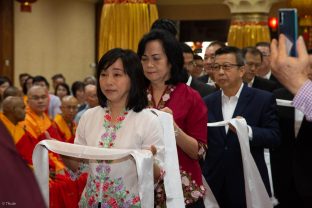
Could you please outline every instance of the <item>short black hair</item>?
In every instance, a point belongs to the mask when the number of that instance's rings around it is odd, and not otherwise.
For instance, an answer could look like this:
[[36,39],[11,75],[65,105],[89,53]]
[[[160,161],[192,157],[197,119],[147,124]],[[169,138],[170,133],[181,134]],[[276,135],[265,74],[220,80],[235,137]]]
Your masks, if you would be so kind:
[[39,82],[44,82],[49,89],[49,83],[46,78],[40,75],[36,75],[38,76],[33,77],[33,85],[34,85]]
[[255,47],[246,47],[242,49],[243,57],[246,58],[246,54],[249,53],[255,56],[260,56],[261,60],[262,63],[263,59],[263,56],[260,50],[259,50]]
[[78,90],[82,90],[84,91],[85,84],[81,81],[76,81],[72,84],[71,89],[72,93],[74,97],[77,97],[77,92]]
[[155,20],[151,27],[151,30],[158,29],[164,30],[168,32],[174,36],[178,35],[177,34],[177,30],[176,25],[173,20],[168,19],[164,18],[160,18],[156,20]]
[[256,46],[254,47],[266,47],[270,48],[270,43],[268,42],[260,42],[256,43]]
[[20,74],[19,75],[19,79],[23,78],[21,77],[25,77],[28,76],[26,77],[32,76],[30,74],[26,73],[22,73]]
[[101,72],[107,70],[112,64],[116,62],[117,59],[120,59],[123,65],[124,71],[130,78],[131,85],[126,106],[127,109],[133,109],[133,111],[138,112],[142,110],[147,107],[148,103],[147,96],[147,91],[143,69],[141,62],[137,54],[131,50],[128,49],[114,48],[105,53],[100,60],[98,64],[96,72],[97,82],[97,95],[99,102],[100,106],[107,107],[107,98],[103,93],[100,86],[99,80]]
[[227,47],[219,48],[215,53],[216,58],[217,56],[227,54],[231,54],[235,55],[236,60],[237,64],[237,65],[242,66],[245,64],[244,58],[242,52],[242,50],[236,47],[230,46],[225,46]]
[[221,47],[221,48],[226,46],[224,42],[220,41],[215,41],[211,42],[208,46],[209,47],[217,45]]
[[179,43],[171,34],[163,30],[159,30],[155,29],[144,35],[140,41],[138,47],[138,54],[141,60],[144,54],[146,46],[148,42],[157,40],[160,41],[163,47],[163,50],[171,66],[170,72],[170,76],[169,80],[166,81],[165,84],[171,84],[175,85],[182,82],[186,83],[188,79],[188,75],[186,70],[183,68],[184,62],[183,53]]
[[65,82],[65,77],[60,73],[53,75],[51,79],[54,81],[57,79],[62,78]]
[[200,56],[196,54],[194,56],[194,60],[202,60],[204,59]]
[[28,92],[27,86],[27,82],[28,80],[32,80],[33,82],[33,77],[32,76],[28,76],[24,83],[23,82],[22,90],[24,95],[27,95],[27,90]]
[[185,43],[184,42],[180,42],[180,46],[183,53],[189,53],[193,55],[194,57],[194,53],[191,47]]
[[12,81],[6,76],[0,76],[0,85],[1,85],[7,82],[9,83],[9,86],[12,86]]
[[60,83],[56,85],[55,89],[55,93],[53,94],[57,95],[57,91],[60,86],[65,88],[67,92],[66,96],[67,95],[70,95],[71,94],[68,84],[64,83]]

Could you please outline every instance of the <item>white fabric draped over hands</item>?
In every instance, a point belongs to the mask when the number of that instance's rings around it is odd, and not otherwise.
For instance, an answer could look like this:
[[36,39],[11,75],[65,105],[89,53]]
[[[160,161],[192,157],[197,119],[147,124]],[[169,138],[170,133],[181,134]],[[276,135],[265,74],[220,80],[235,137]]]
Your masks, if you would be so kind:
[[[132,155],[136,162],[139,186],[139,194],[142,207],[147,208],[154,206],[154,195],[153,172],[153,162],[152,153],[147,150],[112,149],[102,148],[66,143],[54,140],[43,140],[35,148],[33,154],[33,162],[35,174],[47,206],[49,206],[49,173],[48,150],[59,154],[78,158],[96,160],[116,160],[127,156]],[[164,169],[165,171],[164,182],[166,194],[166,203],[167,207],[185,207],[180,173],[173,124],[173,116],[167,113],[152,109],[158,116],[163,128],[164,136],[163,138],[165,146],[165,156]]]
[[[248,135],[248,130],[246,120],[242,118],[234,118],[230,120],[212,123],[207,124],[208,127],[219,127],[231,124],[235,127],[240,145],[243,165],[244,178],[245,184],[245,191],[247,208],[268,208],[273,207],[271,200],[267,192],[263,182],[260,174],[253,158],[250,152],[249,140]],[[209,152],[209,146],[208,149]]]
[[141,204],[143,208],[154,207],[153,168],[153,160],[151,151],[147,150],[134,150],[112,149],[94,147],[74,144],[67,143],[54,140],[44,140],[37,144],[34,150],[33,157],[33,162],[35,174],[41,190],[45,201],[48,208],[49,204],[49,173],[48,150],[59,154],[78,158],[94,160],[114,160],[123,158],[130,155],[134,158],[136,164],[138,176],[139,189],[139,193]]

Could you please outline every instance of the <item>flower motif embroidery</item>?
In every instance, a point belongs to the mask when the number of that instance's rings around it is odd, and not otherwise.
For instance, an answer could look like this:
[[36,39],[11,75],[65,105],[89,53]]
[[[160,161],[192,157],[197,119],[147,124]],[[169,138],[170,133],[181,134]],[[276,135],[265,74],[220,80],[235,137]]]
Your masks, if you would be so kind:
[[169,100],[170,98],[170,94],[165,94],[162,96],[162,100],[165,102]]
[[[206,191],[203,185],[198,185],[192,178],[191,174],[185,171],[180,169],[181,180],[182,184],[184,199],[186,205],[197,201],[198,199],[203,197]],[[155,207],[160,208],[165,208],[166,206],[166,198],[163,181],[161,182],[163,183],[159,183],[156,188],[155,195]]]
[[95,170],[97,175],[89,175],[89,177],[86,186],[86,192],[82,195],[80,203],[80,207],[98,207],[99,202],[101,203],[101,207],[116,208],[129,208],[131,207],[136,208],[141,207],[141,204],[139,196],[130,193],[124,185],[122,178],[110,178],[109,175],[111,169],[108,163],[103,162],[99,163]]
[[153,98],[153,94],[151,85],[147,90],[147,94],[148,102],[149,107],[154,107],[152,108],[160,109],[164,108],[166,103],[170,98],[170,94],[174,91],[175,87],[176,86],[170,85],[168,85],[165,90],[162,96],[161,95],[161,99],[157,105],[156,104]]
[[101,137],[98,144],[100,147],[109,148],[113,147],[114,143],[114,139],[115,140],[117,136],[116,134],[117,130],[121,128],[121,124],[124,119],[125,119],[127,114],[128,114],[128,111],[125,110],[122,115],[118,116],[116,120],[117,120],[117,123],[115,125],[111,125],[112,118],[108,110],[105,111],[104,120],[103,126],[105,130],[105,131]]

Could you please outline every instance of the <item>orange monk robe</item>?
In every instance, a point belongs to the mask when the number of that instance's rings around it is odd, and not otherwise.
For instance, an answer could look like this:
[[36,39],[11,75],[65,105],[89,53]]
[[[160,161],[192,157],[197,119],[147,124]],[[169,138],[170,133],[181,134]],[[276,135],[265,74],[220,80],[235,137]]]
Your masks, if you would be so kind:
[[73,120],[71,123],[71,128],[66,122],[61,114],[57,114],[54,119],[54,121],[60,133],[62,138],[64,138],[65,141],[69,143],[73,143],[74,141],[76,128],[77,126],[75,122]]
[[14,125],[6,116],[1,113],[0,114],[0,119],[4,125],[5,125],[12,137],[17,150],[23,159],[31,168],[32,166],[32,154],[35,147],[38,142],[37,142],[35,138],[25,131],[24,128],[19,125]]
[[[50,181],[49,185],[50,189],[50,208],[77,207],[80,196],[82,191],[80,187],[79,188],[80,183],[86,184],[86,176],[82,177],[75,181],[71,180],[67,172],[65,170],[65,175],[57,174],[60,170],[64,170],[65,166],[61,161],[59,155],[50,152],[49,155],[50,161],[54,162],[49,164],[52,169],[54,164],[56,174],[54,179]],[[60,135],[55,123],[51,121],[49,117],[45,114],[41,117],[36,114],[28,108],[26,114],[25,121],[20,124],[25,126],[26,131],[32,136],[39,142],[42,140],[46,139],[45,132],[48,132],[52,139],[53,138],[61,141],[65,141]]]

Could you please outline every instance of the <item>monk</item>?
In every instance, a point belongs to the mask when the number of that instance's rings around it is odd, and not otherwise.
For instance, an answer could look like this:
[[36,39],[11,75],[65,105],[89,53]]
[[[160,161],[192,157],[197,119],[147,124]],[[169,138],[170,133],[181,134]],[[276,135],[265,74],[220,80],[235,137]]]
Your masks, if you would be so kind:
[[63,97],[61,107],[62,112],[61,114],[57,114],[54,120],[58,129],[61,134],[61,137],[65,139],[66,142],[73,143],[74,141],[77,124],[74,122],[74,118],[78,111],[78,100],[73,96],[70,95],[68,96]]
[[25,126],[27,132],[28,132],[35,138],[40,141],[50,136],[50,137],[58,140],[63,141],[56,127],[50,119],[48,115],[46,114],[46,110],[48,106],[48,94],[45,88],[40,86],[36,85],[30,88],[27,94],[28,99],[27,100],[28,107],[26,113],[25,121],[21,124]]
[[36,207],[41,208],[46,207],[44,203],[43,199],[36,180],[32,171],[27,165],[28,162],[24,161],[15,147],[15,143],[19,141],[25,134],[24,130],[17,125],[18,122],[24,120],[25,116],[25,106],[22,98],[9,96],[3,102],[3,113],[0,113],[0,163],[3,171],[0,171],[0,182],[1,186],[0,191],[0,201],[3,206],[30,207]]
[[[33,85],[29,90],[27,94],[28,99],[27,101],[28,107],[26,113],[25,121],[19,124],[25,127],[27,133],[29,133],[31,137],[35,139],[36,143],[38,143],[42,140],[47,139],[55,139],[60,141],[64,141],[64,138],[62,138],[54,122],[50,120],[49,116],[45,113],[48,105],[48,95],[46,90],[43,86]],[[59,155],[51,152],[49,152],[50,166],[50,208],[76,207],[78,203],[79,199],[80,188],[77,188],[78,184],[71,180],[61,159]]]

